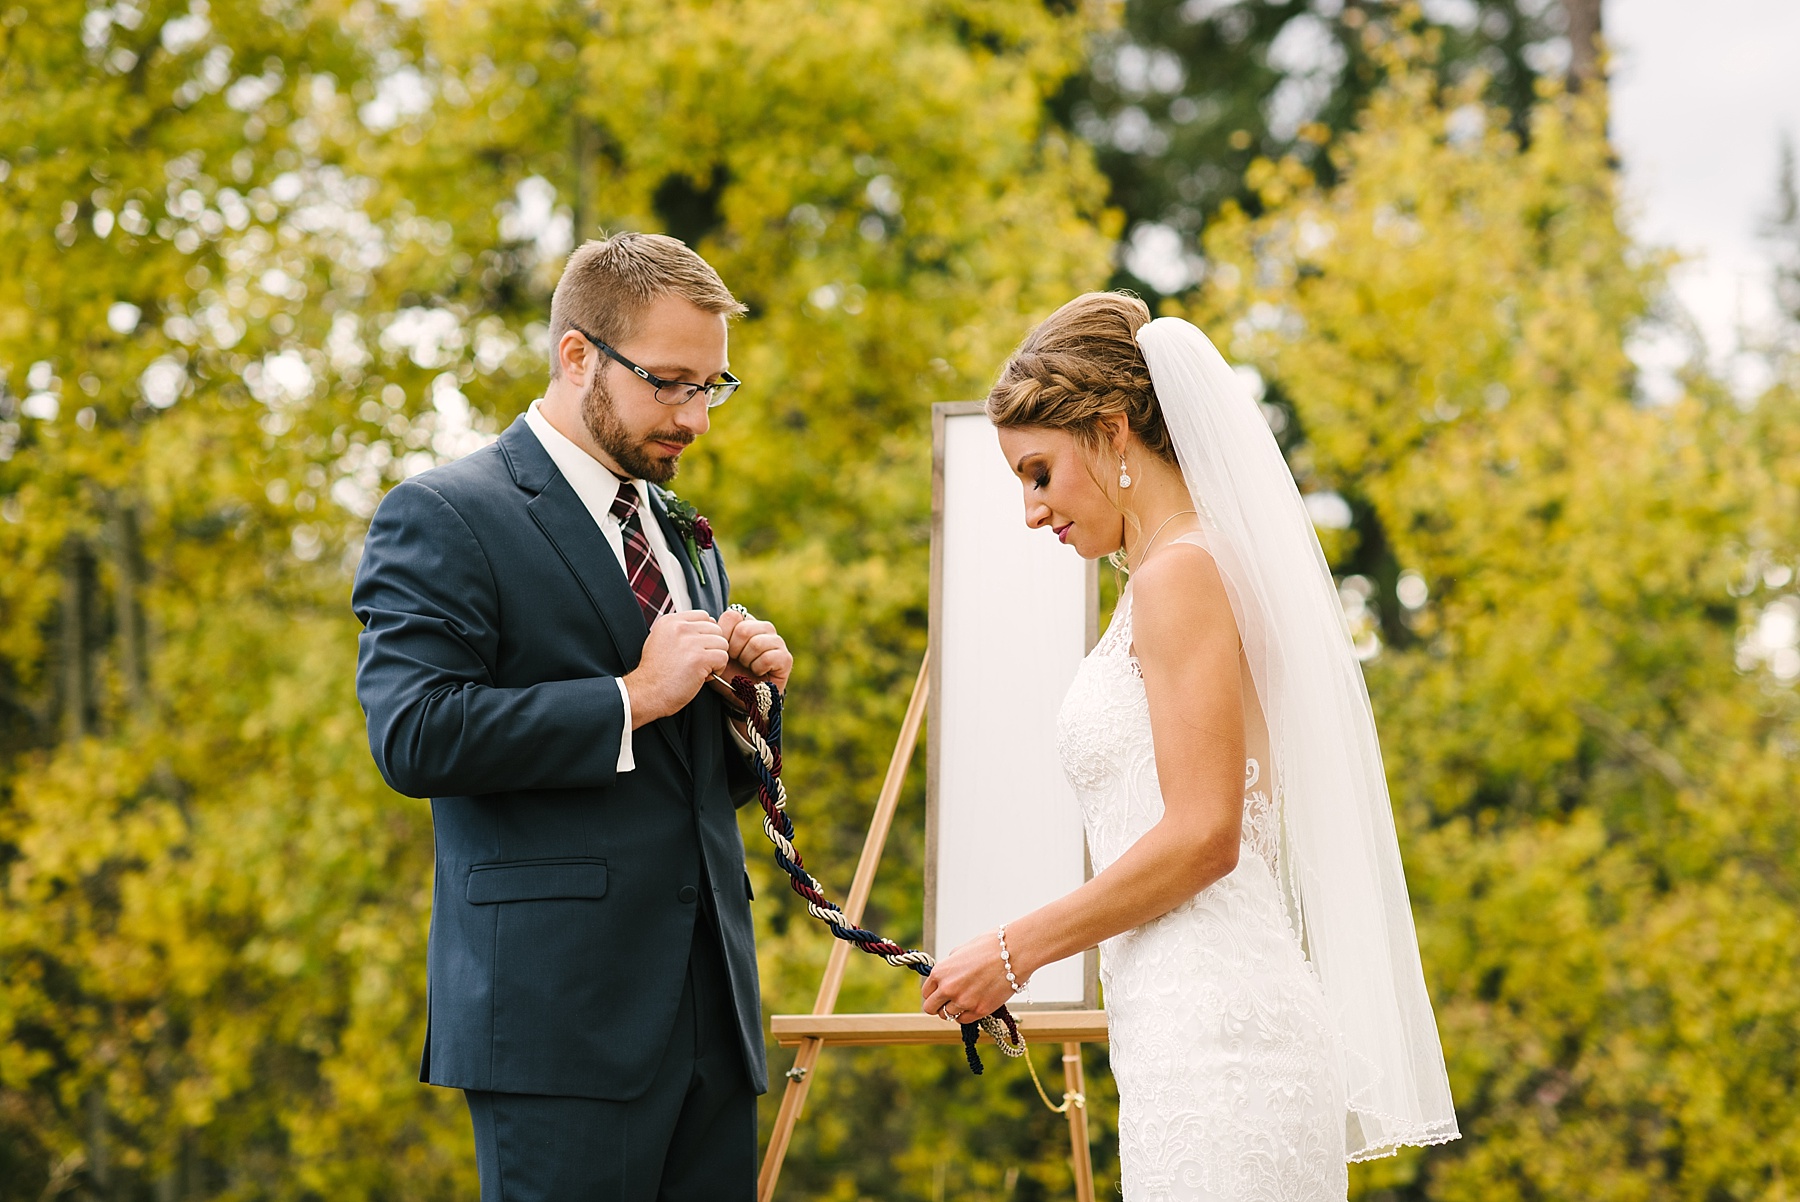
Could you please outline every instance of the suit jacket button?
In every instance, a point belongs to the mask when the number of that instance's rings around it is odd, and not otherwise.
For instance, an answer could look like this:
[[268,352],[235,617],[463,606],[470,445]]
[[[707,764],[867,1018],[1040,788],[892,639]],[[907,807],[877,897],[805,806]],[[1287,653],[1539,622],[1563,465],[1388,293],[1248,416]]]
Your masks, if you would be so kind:
[[696,901],[698,896],[698,890],[693,886],[689,885],[681,887],[678,893],[678,900],[682,903],[692,903]]

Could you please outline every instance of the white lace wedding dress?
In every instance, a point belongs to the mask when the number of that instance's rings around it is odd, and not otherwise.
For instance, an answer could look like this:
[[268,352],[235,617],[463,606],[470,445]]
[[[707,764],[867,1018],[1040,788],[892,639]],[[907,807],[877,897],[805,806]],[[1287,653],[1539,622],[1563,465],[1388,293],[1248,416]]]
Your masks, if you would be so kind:
[[[1347,1193],[1345,1101],[1325,997],[1287,915],[1278,881],[1279,824],[1256,752],[1267,756],[1260,711],[1250,714],[1242,845],[1236,870],[1165,915],[1102,943],[1101,966],[1112,1066],[1119,1092],[1122,1187],[1126,1202],[1341,1202]],[[1129,588],[1104,636],[1086,658],[1062,706],[1057,727],[1063,764],[1082,804],[1093,869],[1100,873],[1158,821],[1163,812],[1144,683],[1132,648]]]

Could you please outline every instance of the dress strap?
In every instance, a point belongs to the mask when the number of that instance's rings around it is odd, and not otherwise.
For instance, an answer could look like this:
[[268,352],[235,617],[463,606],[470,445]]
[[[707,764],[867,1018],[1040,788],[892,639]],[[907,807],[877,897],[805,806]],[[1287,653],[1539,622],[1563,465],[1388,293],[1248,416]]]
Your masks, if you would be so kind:
[[1131,598],[1129,582],[1118,598],[1106,629],[1095,644],[1094,651],[1104,653],[1128,653],[1131,642]]
[[1179,535],[1171,539],[1169,543],[1189,543],[1211,554],[1211,550],[1208,544],[1205,530],[1192,530]]

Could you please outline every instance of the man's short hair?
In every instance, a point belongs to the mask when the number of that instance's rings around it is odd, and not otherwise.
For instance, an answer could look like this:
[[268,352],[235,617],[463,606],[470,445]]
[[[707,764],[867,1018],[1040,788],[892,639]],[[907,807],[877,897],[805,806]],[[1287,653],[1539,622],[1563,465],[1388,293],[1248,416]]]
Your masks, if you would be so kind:
[[747,310],[729,291],[711,265],[680,240],[665,235],[624,232],[584,243],[570,255],[552,298],[550,329],[550,375],[553,380],[561,374],[557,345],[572,326],[615,347],[631,338],[644,311],[656,301],[671,295],[680,297],[705,312],[737,316]]

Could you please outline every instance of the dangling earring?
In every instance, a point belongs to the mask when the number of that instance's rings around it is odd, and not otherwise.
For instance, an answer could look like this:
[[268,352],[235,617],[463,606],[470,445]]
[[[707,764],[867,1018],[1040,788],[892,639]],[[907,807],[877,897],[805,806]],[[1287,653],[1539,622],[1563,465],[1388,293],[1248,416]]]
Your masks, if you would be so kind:
[[1128,472],[1125,458],[1121,456],[1119,481],[1119,485],[1122,489],[1131,487],[1132,482],[1131,478]]

